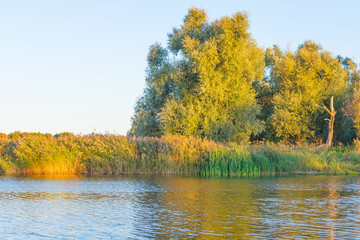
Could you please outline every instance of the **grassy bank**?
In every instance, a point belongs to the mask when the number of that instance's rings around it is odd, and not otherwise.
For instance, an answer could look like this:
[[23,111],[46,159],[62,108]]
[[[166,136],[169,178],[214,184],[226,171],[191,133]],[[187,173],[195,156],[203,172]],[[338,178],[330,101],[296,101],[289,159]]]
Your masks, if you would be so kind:
[[273,175],[295,173],[343,173],[360,172],[360,152],[354,147],[335,147],[328,149],[323,146],[311,145],[285,145],[268,143],[247,145],[222,144],[212,141],[173,135],[167,135],[160,138],[131,138],[115,135],[103,135],[95,134],[84,136],[79,136],[66,133],[56,135],[33,133],[16,133],[8,135],[0,134],[0,172],[4,174],[170,174],[208,176],[244,176]]

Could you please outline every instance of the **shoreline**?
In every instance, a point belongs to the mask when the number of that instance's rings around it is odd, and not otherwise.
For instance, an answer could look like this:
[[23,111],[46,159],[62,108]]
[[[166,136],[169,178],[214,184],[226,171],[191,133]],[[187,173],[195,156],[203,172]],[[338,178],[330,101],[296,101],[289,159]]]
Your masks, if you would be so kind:
[[84,136],[79,136],[67,133],[54,136],[48,134],[32,133],[18,133],[11,135],[7,135],[0,137],[0,173],[8,175],[54,175],[74,174],[107,175],[174,175],[197,176],[259,176],[296,174],[300,175],[323,174],[355,174],[360,172],[360,154],[355,147],[349,146],[334,147],[329,149],[322,145],[303,144],[293,145],[277,144],[273,143],[249,144],[221,143],[209,140],[178,135],[166,135],[159,138],[142,138],[128,137],[110,134],[106,135],[95,134]]
[[231,176],[210,176],[190,175],[168,174],[146,173],[122,173],[116,174],[100,173],[96,174],[86,173],[82,173],[70,174],[72,173],[54,174],[43,173],[35,174],[18,174],[0,173],[0,177],[60,177],[58,178],[65,177],[134,177],[141,176],[148,177],[146,176],[153,177],[162,177],[160,176],[168,177],[166,176],[173,177],[185,177],[208,178],[242,178],[247,179],[252,178],[273,177],[310,176],[356,176],[360,175],[360,172],[333,172],[325,171],[321,172],[311,171],[307,172],[301,171],[296,172],[285,173],[275,174],[269,174],[245,176],[239,176],[235,175]]

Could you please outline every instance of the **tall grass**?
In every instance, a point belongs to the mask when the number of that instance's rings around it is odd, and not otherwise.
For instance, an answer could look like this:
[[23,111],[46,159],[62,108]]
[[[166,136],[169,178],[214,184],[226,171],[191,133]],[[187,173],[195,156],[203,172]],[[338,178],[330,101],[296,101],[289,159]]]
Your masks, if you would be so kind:
[[55,135],[35,133],[18,133],[8,134],[0,134],[0,172],[4,174],[165,174],[211,176],[245,176],[276,175],[296,173],[340,173],[360,172],[360,148],[355,144],[351,147],[342,146],[329,149],[323,146],[302,144],[298,145],[290,145],[266,143],[247,145],[240,145],[232,143],[219,143],[209,140],[192,137],[186,137],[178,135],[166,135],[160,138],[136,138],[105,134],[93,134],[84,136],[65,133]]

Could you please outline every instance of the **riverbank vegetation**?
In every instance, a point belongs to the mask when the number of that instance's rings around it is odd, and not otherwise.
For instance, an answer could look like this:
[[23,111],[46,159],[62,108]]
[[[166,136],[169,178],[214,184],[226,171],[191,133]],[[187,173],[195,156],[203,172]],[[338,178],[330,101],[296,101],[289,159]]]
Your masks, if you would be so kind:
[[2,134],[0,140],[0,172],[4,174],[150,174],[209,176],[244,176],[277,175],[297,173],[351,173],[360,171],[360,149],[355,145],[350,147],[346,146],[329,147],[312,144],[291,145],[268,143],[247,144],[221,143],[197,137],[189,137],[178,135],[165,135],[159,138],[141,137],[129,137],[114,135],[106,135],[94,134],[83,136],[64,133],[56,135],[35,133],[15,133],[7,135]]
[[295,173],[347,173],[360,171],[359,139],[360,127],[360,71],[356,63],[349,58],[332,55],[319,44],[309,40],[300,45],[296,51],[282,50],[277,46],[266,49],[260,48],[249,32],[248,14],[241,12],[210,22],[204,9],[191,8],[186,16],[182,25],[170,32],[166,48],[157,42],[150,47],[147,59],[146,84],[143,95],[138,99],[128,136],[92,134],[84,136],[65,133],[55,135],[31,133],[0,134],[0,172],[8,174],[178,174],[204,176],[240,176],[271,175]]

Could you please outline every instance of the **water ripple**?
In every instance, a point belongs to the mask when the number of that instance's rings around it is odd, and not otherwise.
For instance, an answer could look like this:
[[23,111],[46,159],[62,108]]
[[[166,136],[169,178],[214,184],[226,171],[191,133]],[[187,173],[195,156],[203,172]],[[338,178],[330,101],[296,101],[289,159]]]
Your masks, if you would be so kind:
[[104,239],[119,238],[140,239],[163,238],[238,238],[279,238],[283,239],[304,238],[319,238],[323,239],[344,238],[360,238],[360,178],[353,176],[308,176],[268,178],[201,178],[179,177],[138,177],[0,177],[0,239]]

